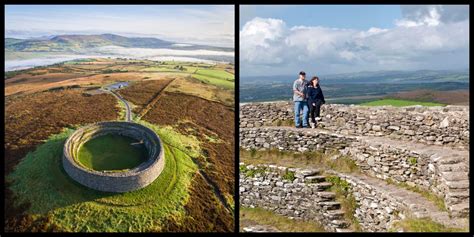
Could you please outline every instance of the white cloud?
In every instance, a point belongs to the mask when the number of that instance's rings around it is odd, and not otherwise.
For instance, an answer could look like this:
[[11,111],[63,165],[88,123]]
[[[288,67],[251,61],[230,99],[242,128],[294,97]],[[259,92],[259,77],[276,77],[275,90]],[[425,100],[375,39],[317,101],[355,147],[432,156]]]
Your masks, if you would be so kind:
[[424,25],[435,26],[439,25],[441,21],[441,17],[440,13],[442,10],[442,6],[418,6],[414,7],[402,7],[404,14],[405,19],[396,20],[395,25],[403,27],[412,27]]
[[277,56],[283,54],[281,46],[281,42],[287,34],[287,29],[285,24],[282,20],[267,18],[269,19],[255,18],[250,23],[245,24],[240,34],[241,57],[247,59],[250,63],[254,62],[264,64],[270,64],[281,63],[283,59]]
[[306,68],[312,68],[323,73],[352,72],[366,70],[405,70],[428,69],[444,69],[468,67],[469,63],[469,21],[464,14],[458,13],[452,9],[447,10],[438,6],[421,8],[417,5],[415,10],[404,10],[404,18],[397,21],[395,28],[383,29],[373,27],[365,31],[361,30],[333,28],[318,26],[303,26],[287,27],[284,21],[277,19],[254,18],[246,23],[240,32],[240,59],[242,75],[279,74],[288,74]]
[[402,5],[401,10],[403,19],[419,23],[433,24],[434,23],[450,23],[463,21],[469,19],[469,5]]

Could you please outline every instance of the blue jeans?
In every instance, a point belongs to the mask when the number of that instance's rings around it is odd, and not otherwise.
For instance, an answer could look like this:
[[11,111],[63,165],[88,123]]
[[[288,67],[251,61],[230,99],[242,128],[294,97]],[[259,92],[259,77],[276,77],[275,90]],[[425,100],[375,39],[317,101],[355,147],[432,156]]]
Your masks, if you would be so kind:
[[309,111],[307,101],[295,101],[294,107],[295,115],[295,125],[296,127],[300,126],[301,123],[300,118],[300,111],[303,110],[303,118],[302,125],[303,127],[307,127],[308,125],[308,113]]

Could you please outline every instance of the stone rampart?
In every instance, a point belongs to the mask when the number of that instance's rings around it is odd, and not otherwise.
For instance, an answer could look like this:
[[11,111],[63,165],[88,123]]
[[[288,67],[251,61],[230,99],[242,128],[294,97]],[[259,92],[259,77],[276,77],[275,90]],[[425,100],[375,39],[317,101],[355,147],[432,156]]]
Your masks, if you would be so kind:
[[300,129],[276,127],[259,127],[255,128],[240,128],[240,147],[247,150],[254,149],[258,150],[271,149],[277,149],[283,151],[293,151],[297,152],[316,151],[324,152],[336,150],[343,155],[347,155],[367,174],[385,180],[389,179],[399,183],[403,182],[411,186],[416,186],[433,192],[445,200],[446,208],[455,216],[467,216],[469,211],[469,187],[468,164],[468,152],[440,147],[436,147],[420,144],[416,145],[409,142],[394,141],[381,137],[371,137],[343,135],[326,131],[307,129]]
[[[321,114],[323,119],[320,123],[321,128],[337,132],[342,134],[372,136],[385,136],[396,139],[414,141],[432,145],[448,145],[466,149],[469,147],[469,106],[426,107],[420,106],[403,107],[381,106],[374,107],[364,106],[357,106],[337,104],[326,104],[321,107]],[[270,103],[252,103],[240,105],[240,113],[239,118],[240,128],[248,128],[266,126],[273,126],[277,125],[283,121],[293,121],[294,117],[293,106],[292,102],[272,102]]]
[[340,203],[335,200],[335,193],[326,190],[331,187],[331,183],[326,182],[324,176],[319,175],[320,170],[314,169],[303,169],[282,167],[278,167],[274,165],[246,165],[241,162],[240,183],[239,193],[240,195],[240,204],[245,207],[249,207],[253,208],[257,207],[269,210],[281,215],[293,218],[305,220],[316,221],[322,224],[327,231],[341,231],[350,226],[350,224],[344,220],[344,213],[341,209]]
[[[107,192],[125,192],[132,191],[143,188],[153,182],[160,174],[165,164],[165,160],[163,146],[161,141],[157,134],[150,129],[142,125],[129,122],[100,122],[83,127],[74,132],[66,141],[64,146],[62,163],[65,171],[72,179],[85,186],[97,190]],[[107,134],[116,134],[133,138],[140,141],[143,140],[145,148],[147,149],[148,159],[137,167],[128,170],[114,171],[100,171],[92,170],[82,165],[78,162],[77,157],[80,147],[88,141],[96,137],[105,135]]]

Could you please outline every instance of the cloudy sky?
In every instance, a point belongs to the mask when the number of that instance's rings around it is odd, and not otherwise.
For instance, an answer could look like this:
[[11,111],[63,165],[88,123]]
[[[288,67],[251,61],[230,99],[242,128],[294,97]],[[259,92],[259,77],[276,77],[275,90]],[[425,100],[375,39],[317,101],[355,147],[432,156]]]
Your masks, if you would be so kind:
[[201,5],[182,5],[178,6],[168,5],[161,6],[145,5],[33,5],[6,5],[5,10],[5,37],[16,37],[20,38],[35,37],[60,34],[89,34],[112,33],[128,36],[147,37],[154,37],[187,43],[197,43],[231,47],[234,47],[234,5],[215,5],[211,6]]
[[453,69],[465,69],[469,67],[469,6],[450,6],[429,5],[422,6],[412,5],[408,6],[386,5],[364,6],[321,5],[307,6],[259,6],[240,6],[240,75],[245,76],[272,75],[291,75],[303,70],[315,74],[326,74],[384,70]]

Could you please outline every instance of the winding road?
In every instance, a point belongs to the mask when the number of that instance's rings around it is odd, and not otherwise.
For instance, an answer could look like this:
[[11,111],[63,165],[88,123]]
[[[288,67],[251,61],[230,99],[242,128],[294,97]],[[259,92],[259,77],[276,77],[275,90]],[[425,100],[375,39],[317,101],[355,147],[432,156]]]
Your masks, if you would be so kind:
[[128,122],[133,122],[131,118],[131,112],[130,107],[128,103],[124,98],[114,91],[113,90],[109,90],[105,89],[104,91],[106,91],[112,94],[124,103],[126,107],[126,113],[125,120]]

